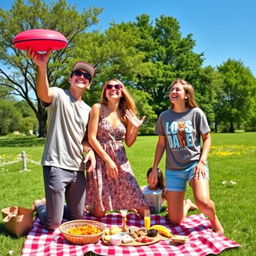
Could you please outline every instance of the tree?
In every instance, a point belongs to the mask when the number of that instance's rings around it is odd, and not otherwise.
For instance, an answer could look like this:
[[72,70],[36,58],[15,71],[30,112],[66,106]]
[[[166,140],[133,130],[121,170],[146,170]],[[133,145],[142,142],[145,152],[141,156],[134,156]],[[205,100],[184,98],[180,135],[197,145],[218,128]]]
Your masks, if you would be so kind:
[[27,0],[29,1],[16,0],[11,9],[7,11],[0,9],[0,59],[2,66],[0,66],[0,82],[1,90],[5,87],[10,88],[12,94],[20,97],[26,101],[34,112],[39,122],[39,136],[44,136],[46,133],[46,120],[47,116],[45,111],[42,107],[36,94],[35,87],[35,76],[36,68],[23,51],[16,50],[12,44],[12,40],[17,33],[28,29],[41,28],[45,28],[59,31],[68,39],[69,43],[68,48],[53,52],[49,62],[48,75],[51,86],[57,86],[63,83],[64,76],[71,68],[72,58],[70,58],[77,49],[75,42],[75,38],[89,27],[97,22],[97,17],[102,10],[98,8],[92,8],[88,10],[84,10],[80,13],[76,10],[75,6],[68,5],[66,0],[61,0],[54,2],[49,6],[42,0]]
[[222,86],[223,82],[221,74],[214,68],[210,66],[206,66],[208,67],[201,68],[199,75],[199,81],[195,88],[196,101],[206,114],[210,126],[214,127],[215,132],[217,132],[217,126],[220,121],[221,120],[218,120],[216,114],[215,116],[216,109],[219,105],[218,98],[220,94],[221,96],[222,91],[221,84]]
[[134,100],[135,100],[138,111],[139,112],[141,117],[144,116],[146,116],[146,118],[143,125],[140,130],[140,133],[145,134],[154,134],[155,119],[157,118],[156,114],[154,112],[152,106],[148,103],[151,101],[152,101],[151,95],[141,90],[139,90],[135,88],[129,88],[129,90],[133,96]]
[[38,124],[37,120],[33,111],[25,100],[23,100],[21,101],[15,102],[14,106],[20,113],[22,117],[21,118],[18,130],[23,133],[26,134],[30,134],[30,131],[33,131],[33,133],[37,133],[38,129]]
[[256,86],[256,81],[252,73],[249,68],[246,68],[242,62],[230,59],[229,59],[217,68],[222,76],[223,80],[222,90],[222,94],[218,97],[219,102],[216,109],[216,115],[218,119],[229,124],[228,128],[229,132],[235,132],[235,125],[239,126],[247,121],[250,117],[252,112],[256,111],[251,107],[255,106],[255,98],[254,94]]
[[13,103],[13,102],[6,101],[4,100],[0,100],[0,135],[5,135],[11,132],[18,130],[19,128],[21,117],[21,115],[15,107]]
[[14,101],[14,105],[16,109],[18,109],[22,116],[22,117],[26,118],[24,117],[35,117],[35,116],[33,111],[25,100],[17,101],[18,100]]
[[27,117],[24,117],[20,120],[19,131],[25,134],[30,135],[31,135],[30,131],[32,131],[34,135],[35,133],[36,135],[37,123],[35,119],[36,118],[34,118],[30,116],[25,116]]
[[134,86],[138,89],[142,90],[150,94],[152,98],[151,104],[154,106],[154,111],[158,114],[169,106],[168,94],[171,82],[177,78],[182,78],[187,80],[193,84],[197,84],[199,70],[203,60],[202,58],[202,54],[197,54],[193,52],[193,47],[195,46],[195,42],[190,34],[183,38],[180,31],[180,27],[178,21],[172,17],[161,16],[155,19],[155,23],[151,22],[149,16],[145,14],[137,17],[137,22],[122,23],[118,26],[124,30],[131,29],[136,32],[140,40],[138,42],[136,46],[138,51],[143,58],[142,63],[136,73]]

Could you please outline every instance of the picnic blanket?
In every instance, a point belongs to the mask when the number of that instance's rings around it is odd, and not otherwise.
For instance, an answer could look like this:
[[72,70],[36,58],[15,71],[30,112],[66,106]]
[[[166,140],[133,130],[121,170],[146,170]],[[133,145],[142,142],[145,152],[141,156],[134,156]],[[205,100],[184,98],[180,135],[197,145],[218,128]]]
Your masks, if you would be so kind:
[[[202,214],[197,215],[192,215],[188,217],[178,226],[171,226],[167,218],[159,215],[151,215],[151,225],[158,224],[164,225],[171,229],[172,233],[176,235],[185,235],[189,236],[189,242],[182,245],[170,245],[169,241],[163,241],[147,246],[106,246],[101,240],[95,244],[83,245],[73,245],[68,243],[57,228],[53,233],[45,229],[38,218],[35,221],[32,229],[27,236],[22,251],[22,256],[50,256],[54,255],[59,256],[81,256],[88,252],[93,252],[99,255],[119,255],[148,256],[164,256],[168,255],[201,256],[211,254],[218,254],[223,250],[229,248],[239,247],[240,245],[222,235],[217,234],[212,231],[210,221]],[[121,215],[117,213],[111,213],[102,218],[97,218],[85,213],[84,218],[94,220],[100,221],[108,227],[111,225],[121,225]],[[144,223],[142,218],[138,215],[130,212],[127,216],[127,225],[132,226],[143,227]]]

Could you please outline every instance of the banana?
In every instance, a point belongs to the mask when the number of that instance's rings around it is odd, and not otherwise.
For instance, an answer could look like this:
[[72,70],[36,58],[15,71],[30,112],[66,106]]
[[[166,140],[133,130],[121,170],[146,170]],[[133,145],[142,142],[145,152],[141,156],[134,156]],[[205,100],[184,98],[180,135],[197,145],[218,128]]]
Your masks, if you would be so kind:
[[169,238],[172,238],[173,236],[173,235],[168,228],[162,225],[154,225],[150,227],[150,229],[154,229],[158,230],[158,231],[160,234]]

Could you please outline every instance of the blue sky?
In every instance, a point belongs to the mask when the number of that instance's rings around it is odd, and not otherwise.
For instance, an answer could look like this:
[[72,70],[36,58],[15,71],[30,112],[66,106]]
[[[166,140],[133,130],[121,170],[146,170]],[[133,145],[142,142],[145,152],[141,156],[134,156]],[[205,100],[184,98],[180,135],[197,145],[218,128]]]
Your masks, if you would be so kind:
[[[152,21],[161,15],[171,16],[177,19],[180,23],[182,35],[193,34],[193,38],[196,42],[195,52],[199,53],[203,52],[205,57],[204,66],[209,65],[216,66],[220,65],[229,58],[242,61],[246,67],[250,68],[254,75],[256,75],[256,23],[255,19],[256,5],[256,0],[162,0],[67,0],[69,4],[76,5],[78,10],[83,8],[87,9],[90,7],[100,7],[105,8],[99,17],[100,21],[96,29],[104,30],[108,27],[109,23],[113,21],[117,23],[131,21],[135,21],[135,17],[144,13],[149,15]],[[9,9],[13,1],[7,0],[0,2],[0,8]]]

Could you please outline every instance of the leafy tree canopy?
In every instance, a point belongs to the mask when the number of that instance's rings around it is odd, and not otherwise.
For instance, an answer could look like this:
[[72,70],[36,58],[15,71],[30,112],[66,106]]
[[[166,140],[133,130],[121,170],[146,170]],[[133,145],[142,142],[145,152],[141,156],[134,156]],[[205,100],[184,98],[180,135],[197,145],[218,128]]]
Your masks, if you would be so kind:
[[63,76],[67,70],[70,70],[72,60],[70,58],[77,49],[75,42],[76,36],[98,21],[97,16],[101,13],[102,9],[96,8],[92,8],[88,10],[83,10],[80,14],[75,7],[67,4],[66,0],[60,0],[47,5],[43,0],[27,0],[29,1],[16,0],[10,10],[6,10],[0,9],[0,60],[2,65],[0,68],[0,74],[1,88],[4,87],[10,88],[12,94],[20,97],[26,101],[34,112],[39,122],[40,127],[39,132],[42,137],[46,131],[46,115],[45,111],[41,106],[37,97],[35,89],[35,77],[36,67],[28,58],[25,52],[15,49],[11,43],[15,35],[22,31],[30,29],[41,28],[56,30],[62,33],[68,40],[69,44],[67,48],[62,50],[53,52],[50,61],[48,71],[48,75],[51,86],[58,86],[64,80]]
[[182,78],[187,80],[192,83],[198,79],[198,74],[203,60],[202,58],[202,54],[197,54],[193,52],[193,47],[195,46],[195,42],[190,34],[183,38],[180,31],[180,26],[178,22],[175,18],[162,15],[160,18],[156,18],[154,24],[150,19],[149,15],[143,14],[138,16],[136,22],[131,22],[112,25],[125,31],[129,30],[133,31],[138,39],[135,46],[138,52],[142,58],[142,62],[135,71],[135,87],[149,93],[152,97],[152,104],[156,113],[158,114],[169,106],[168,94],[170,85],[173,80],[177,78]]

